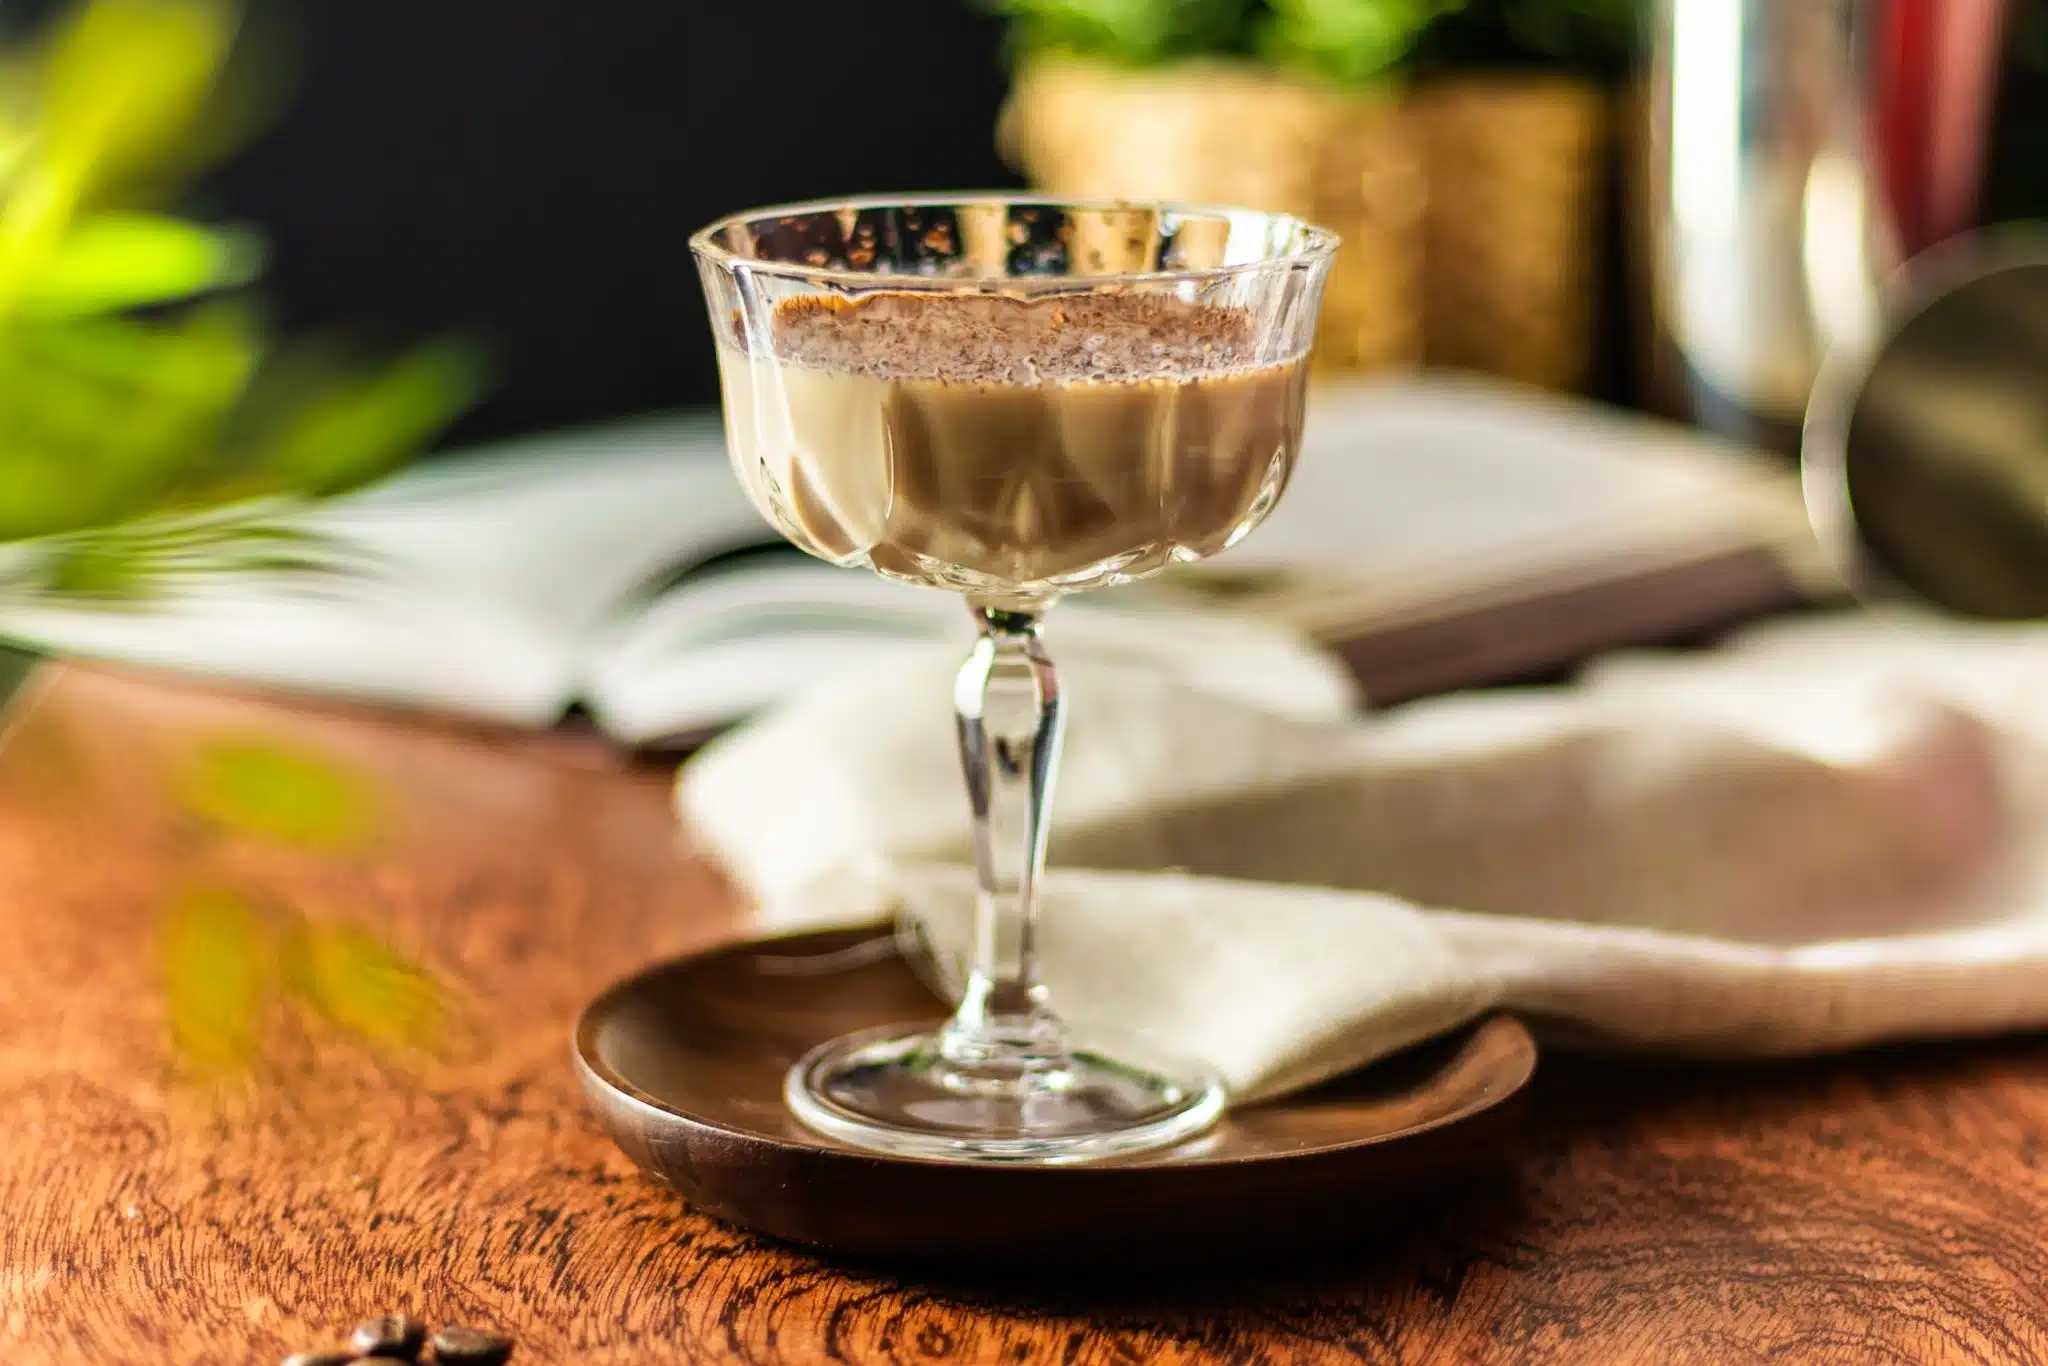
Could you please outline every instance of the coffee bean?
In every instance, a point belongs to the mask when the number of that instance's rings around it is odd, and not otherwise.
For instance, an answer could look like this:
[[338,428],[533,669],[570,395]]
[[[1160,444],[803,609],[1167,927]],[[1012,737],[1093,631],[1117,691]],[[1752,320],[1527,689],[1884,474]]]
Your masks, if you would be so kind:
[[357,1326],[351,1338],[351,1344],[357,1353],[367,1357],[413,1361],[419,1356],[426,1339],[426,1327],[421,1321],[406,1315],[386,1315],[364,1321]]
[[358,1359],[358,1353],[346,1347],[335,1347],[294,1353],[283,1360],[282,1366],[352,1366]]
[[434,1363],[447,1363],[451,1366],[501,1366],[511,1354],[514,1343],[507,1337],[466,1327],[446,1327],[433,1334]]

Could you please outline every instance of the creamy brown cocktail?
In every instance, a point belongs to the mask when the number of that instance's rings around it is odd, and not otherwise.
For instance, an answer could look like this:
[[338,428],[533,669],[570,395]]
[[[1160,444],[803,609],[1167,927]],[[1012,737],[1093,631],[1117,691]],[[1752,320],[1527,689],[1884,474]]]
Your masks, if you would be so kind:
[[1272,363],[1259,358],[1260,330],[1247,310],[1199,304],[1158,292],[1103,292],[1031,298],[999,294],[881,292],[853,299],[818,294],[785,301],[767,313],[766,337],[729,332],[719,350],[733,461],[758,504],[785,535],[822,557],[994,601],[1027,601],[1154,571],[1170,561],[1213,555],[1254,526],[1280,492],[1298,449],[1306,376],[1303,356]]
[[[884,1024],[818,1043],[790,1066],[782,1092],[791,1115],[808,1130],[874,1153],[932,1161],[1058,1166],[1171,1147],[1202,1133],[1223,1113],[1225,1082],[1213,1065],[1062,1018],[1038,974],[1037,917],[1068,698],[1040,630],[1044,614],[1063,593],[1131,579],[1224,550],[1259,522],[1280,495],[1298,451],[1306,394],[1306,361],[1335,239],[1300,219],[1239,209],[1060,201],[994,194],[860,198],[762,209],[720,221],[692,236],[719,354],[729,450],[754,503],[795,543],[819,556],[965,596],[976,637],[950,691],[974,847],[973,939],[950,1018]],[[936,906],[904,907],[913,926]]]

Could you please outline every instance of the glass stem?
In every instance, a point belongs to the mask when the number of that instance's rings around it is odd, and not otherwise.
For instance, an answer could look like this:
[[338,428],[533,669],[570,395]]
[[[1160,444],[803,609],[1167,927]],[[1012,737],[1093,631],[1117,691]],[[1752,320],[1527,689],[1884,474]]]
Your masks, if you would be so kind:
[[978,889],[973,955],[960,1005],[941,1038],[941,1050],[955,1065],[1007,1069],[1054,1061],[1064,1049],[1059,1025],[1046,1006],[1044,989],[1037,979],[1035,940],[1039,889],[1048,841],[1052,791],[1064,727],[1064,709],[1053,665],[1039,636],[1039,614],[970,604],[980,634],[955,683],[957,735],[973,819]]

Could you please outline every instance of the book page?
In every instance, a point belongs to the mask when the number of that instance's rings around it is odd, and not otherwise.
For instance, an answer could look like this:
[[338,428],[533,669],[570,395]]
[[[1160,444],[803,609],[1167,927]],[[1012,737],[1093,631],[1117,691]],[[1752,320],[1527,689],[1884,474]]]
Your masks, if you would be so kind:
[[1621,557],[1679,556],[1806,536],[1803,510],[1790,468],[1687,429],[1589,402],[1474,378],[1434,375],[1319,387],[1313,391],[1303,448],[1291,484],[1268,521],[1228,554],[1169,576],[1182,586],[1226,588],[1321,631],[1340,633],[1367,622],[1564,568],[1593,567]]
[[[1790,470],[1680,428],[1595,405],[1484,380],[1434,375],[1321,387],[1312,396],[1303,452],[1289,490],[1267,522],[1225,555],[1142,584],[1083,595],[1054,612],[1048,634],[1089,630],[1096,646],[1123,637],[1164,647],[1151,624],[1195,621],[1223,606],[1267,630],[1296,629],[1331,641],[1480,592],[1507,592],[1554,570],[1696,556],[1805,531]],[[586,694],[601,725],[634,744],[715,726],[854,670],[894,667],[942,637],[966,645],[965,616],[953,595],[893,584],[865,571],[837,569],[794,554],[739,566],[707,581],[679,583],[596,652]]]
[[715,416],[694,414],[532,439],[437,461],[313,511],[304,524],[342,538],[371,561],[367,572],[308,582],[270,575],[210,579],[143,607],[107,608],[0,602],[0,633],[53,652],[126,661],[295,690],[435,709],[522,725],[550,725],[581,691],[594,641],[610,632],[622,605],[681,562],[772,535],[747,502],[728,466]]
[[[621,627],[594,663],[584,695],[600,728],[625,744],[652,745],[691,739],[825,683],[837,686],[871,673],[913,668],[936,653],[964,659],[972,639],[971,621],[958,596],[816,561],[792,552],[789,558],[682,582]],[[1290,630],[1188,603],[1156,602],[1112,591],[1064,602],[1046,618],[1047,643],[1059,659],[1076,655],[1168,670],[1192,683],[1285,714],[1319,717],[1343,714],[1357,704],[1355,685],[1343,665]]]

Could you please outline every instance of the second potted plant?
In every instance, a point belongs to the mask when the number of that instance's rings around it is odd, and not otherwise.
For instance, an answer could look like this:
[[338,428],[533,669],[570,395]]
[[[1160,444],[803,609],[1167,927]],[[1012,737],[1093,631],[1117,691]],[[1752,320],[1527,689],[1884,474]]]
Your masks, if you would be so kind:
[[1329,290],[1317,357],[1325,368],[1377,370],[1431,360],[1565,389],[1583,382],[1591,353],[1597,227],[1606,180],[1606,84],[1632,56],[1637,0],[998,0],[1011,22],[1017,73],[1000,135],[1007,155],[1036,183],[1056,193],[1233,202],[1303,214],[1336,229],[1346,239]]

